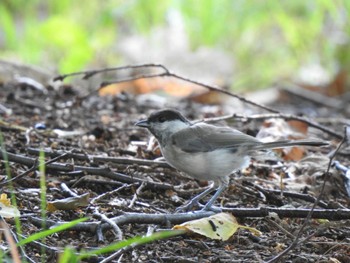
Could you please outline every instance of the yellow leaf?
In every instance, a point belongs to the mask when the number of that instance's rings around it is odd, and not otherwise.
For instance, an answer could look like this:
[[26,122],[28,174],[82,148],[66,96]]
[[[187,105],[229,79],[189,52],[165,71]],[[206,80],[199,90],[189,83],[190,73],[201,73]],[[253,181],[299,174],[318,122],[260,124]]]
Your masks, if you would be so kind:
[[10,206],[11,204],[11,202],[9,198],[7,198],[7,194],[4,193],[0,195],[0,203],[4,204],[6,206]]
[[20,216],[20,212],[17,207],[11,205],[11,202],[9,198],[7,198],[7,194],[4,193],[0,195],[0,216],[7,218],[19,217]]
[[236,232],[238,228],[244,228],[252,232],[256,235],[261,235],[260,231],[256,230],[256,229],[244,226],[238,224],[236,218],[232,214],[226,213],[220,213],[209,217],[191,221],[183,223],[184,224],[174,226],[173,229],[178,230],[184,230],[202,235],[208,237],[212,239],[223,240],[223,241],[227,240]]

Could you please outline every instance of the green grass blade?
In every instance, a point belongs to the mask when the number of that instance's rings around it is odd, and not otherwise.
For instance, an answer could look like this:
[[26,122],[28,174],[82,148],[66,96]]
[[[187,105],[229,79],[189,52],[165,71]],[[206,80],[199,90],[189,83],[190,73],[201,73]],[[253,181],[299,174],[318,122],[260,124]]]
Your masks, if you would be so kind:
[[85,252],[83,252],[79,255],[79,259],[82,259],[111,252],[115,251],[128,246],[133,245],[140,245],[167,238],[184,234],[186,232],[182,230],[170,230],[168,231],[164,231],[152,234],[153,235],[147,236],[143,236],[141,237],[139,236],[118,242],[102,248]]
[[78,255],[77,257],[76,252],[73,248],[69,247],[66,247],[62,254],[60,254],[58,262],[61,263],[75,263],[79,262],[78,259]]
[[19,246],[24,245],[31,242],[38,240],[55,233],[68,229],[78,224],[79,223],[86,221],[88,218],[85,217],[85,218],[78,219],[52,228],[32,235],[20,241],[17,245]]

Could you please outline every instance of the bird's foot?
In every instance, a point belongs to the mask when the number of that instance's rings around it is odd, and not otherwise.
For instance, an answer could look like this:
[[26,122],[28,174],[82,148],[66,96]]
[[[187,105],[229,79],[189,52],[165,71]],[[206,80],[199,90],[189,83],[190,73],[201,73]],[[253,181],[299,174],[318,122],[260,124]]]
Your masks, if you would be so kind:
[[184,212],[188,212],[192,210],[196,206],[202,209],[198,210],[199,212],[204,211],[211,211],[217,213],[222,212],[222,210],[220,207],[212,205],[208,205],[209,203],[205,205],[202,204],[197,200],[192,199],[191,201],[186,204],[179,207],[174,211],[177,213]]
[[211,211],[217,213],[223,212],[222,211],[222,209],[220,207],[212,205],[207,205],[210,203],[208,203],[205,205],[199,204],[199,205],[202,209],[199,211]]
[[177,208],[176,208],[175,212],[177,213],[182,212],[186,212],[191,211],[194,207],[199,206],[199,207],[202,206],[198,201],[197,199],[193,199],[188,202],[188,203]]

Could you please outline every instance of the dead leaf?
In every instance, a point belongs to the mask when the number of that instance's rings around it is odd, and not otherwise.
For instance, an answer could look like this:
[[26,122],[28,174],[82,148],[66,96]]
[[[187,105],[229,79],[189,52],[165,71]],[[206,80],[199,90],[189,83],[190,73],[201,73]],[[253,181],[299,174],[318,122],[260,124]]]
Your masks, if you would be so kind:
[[0,195],[0,216],[7,218],[19,217],[20,216],[20,212],[17,207],[11,205],[11,201],[8,197],[7,199],[7,194],[4,193]]
[[[322,180],[318,180],[324,175],[324,173],[327,169],[329,162],[329,157],[320,155],[310,155],[297,162],[291,164],[285,172],[286,172],[288,178],[284,179],[285,187],[290,191],[299,192],[304,191],[306,186],[309,190],[308,193],[317,195],[322,188]],[[325,188],[322,193],[326,196],[330,196],[335,193],[340,191],[338,186],[342,184],[342,178],[339,171],[332,167],[330,170],[332,182],[326,182]]]
[[194,101],[201,103],[210,104],[221,104],[228,97],[225,95],[214,91],[210,91],[203,87],[197,85],[176,79],[166,78],[155,78],[153,79],[140,79],[122,83],[110,84],[99,89],[99,95],[101,96],[116,95],[125,92],[132,94],[144,94],[154,92],[156,91],[165,93],[165,94],[181,98],[187,98]]
[[340,96],[344,94],[347,90],[347,86],[348,72],[347,70],[342,70],[338,72],[332,81],[327,87],[325,91],[325,95],[332,96],[332,97],[336,96]]
[[297,161],[301,160],[304,156],[305,152],[305,148],[302,146],[293,146],[295,147],[290,147],[282,149],[276,149],[282,152],[282,158],[287,161]]
[[286,122],[288,123],[288,124],[290,128],[302,134],[306,135],[308,131],[308,124],[304,122],[296,120],[291,120]]
[[198,94],[192,95],[188,98],[198,103],[207,104],[212,104],[210,105],[217,104],[223,104],[228,97],[225,94],[210,90],[210,91],[207,90],[203,92]]
[[3,193],[0,195],[0,203],[4,204],[5,206],[9,206],[11,205],[11,201],[8,197],[7,199],[7,194]]
[[262,234],[256,229],[244,226],[238,224],[236,218],[232,214],[226,213],[219,213],[212,216],[196,220],[189,221],[184,223],[180,225],[177,225],[172,228],[175,230],[184,230],[202,235],[212,239],[221,240],[225,241],[229,239],[239,228],[244,228],[250,231],[256,235]]
[[[295,140],[304,138],[307,133],[308,126],[298,121],[293,121],[287,122],[282,119],[269,119],[264,122],[262,127],[258,133],[256,137],[264,142],[268,142],[280,140],[284,140],[288,139],[291,140]],[[284,160],[291,161],[297,161],[303,158],[305,151],[305,147],[301,146],[295,146],[293,147],[284,148],[273,150],[280,154]]]
[[53,201],[52,202],[48,202],[47,207],[47,211],[52,212],[56,211],[57,210],[73,210],[79,207],[84,207],[88,205],[89,205],[89,194],[87,193],[79,196],[67,198]]
[[191,95],[195,89],[193,84],[183,83],[178,80],[169,79],[165,78],[155,78],[153,79],[139,79],[123,83],[111,84],[104,87],[100,88],[99,93],[100,96],[115,95],[125,92],[132,94],[144,94],[157,91],[163,91],[167,94],[174,96],[181,97],[185,97]]

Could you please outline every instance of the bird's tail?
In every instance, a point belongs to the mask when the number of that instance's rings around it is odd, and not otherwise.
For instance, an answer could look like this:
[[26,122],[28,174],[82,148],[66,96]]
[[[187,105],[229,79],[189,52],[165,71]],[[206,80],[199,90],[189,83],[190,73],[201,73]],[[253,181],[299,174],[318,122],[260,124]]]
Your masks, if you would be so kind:
[[269,142],[263,143],[259,145],[256,145],[253,150],[257,150],[274,149],[287,147],[298,146],[312,146],[316,147],[329,145],[328,143],[323,141],[317,140],[279,140],[281,141]]

